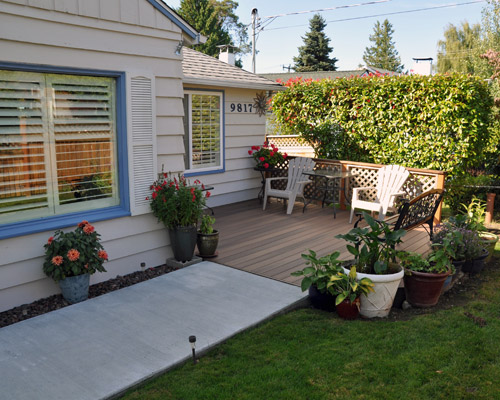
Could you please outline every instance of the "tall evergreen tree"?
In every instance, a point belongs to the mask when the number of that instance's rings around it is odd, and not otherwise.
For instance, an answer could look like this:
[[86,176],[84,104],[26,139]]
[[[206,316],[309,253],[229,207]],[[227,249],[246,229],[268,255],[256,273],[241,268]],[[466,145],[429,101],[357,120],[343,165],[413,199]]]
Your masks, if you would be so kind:
[[363,59],[367,66],[371,66],[375,68],[379,68],[397,72],[402,72],[404,68],[392,38],[394,32],[392,26],[386,18],[382,24],[378,21],[375,23],[373,35],[369,35],[369,40],[374,44],[370,47],[366,47],[364,52]]
[[294,68],[296,72],[321,71],[333,71],[337,70],[335,63],[339,60],[336,58],[330,58],[329,55],[332,52],[333,48],[329,47],[330,40],[323,31],[327,24],[320,14],[315,14],[309,22],[310,31],[303,37],[304,45],[298,48],[299,53],[298,57],[294,57]]
[[455,72],[474,74],[474,49],[480,36],[481,28],[479,24],[470,25],[464,20],[459,28],[450,23],[444,33],[444,39],[438,42],[437,69],[438,73]]
[[196,50],[212,56],[218,56],[219,52],[218,45],[222,45],[233,44],[230,34],[223,28],[223,19],[219,17],[213,3],[209,0],[182,0],[179,7],[176,11],[180,16],[200,33],[207,37],[206,43],[196,46]]

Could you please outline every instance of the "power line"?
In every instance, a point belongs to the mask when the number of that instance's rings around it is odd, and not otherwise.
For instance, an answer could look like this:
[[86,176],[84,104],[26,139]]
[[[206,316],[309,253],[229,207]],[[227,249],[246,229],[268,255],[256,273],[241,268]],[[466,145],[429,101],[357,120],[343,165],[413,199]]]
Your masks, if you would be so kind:
[[[402,14],[418,12],[426,11],[445,8],[467,5],[479,3],[487,1],[485,0],[477,0],[463,3],[455,3],[417,9],[411,10],[392,12],[388,13],[376,14],[365,16],[356,17],[340,19],[328,21],[325,23],[330,23],[341,22],[364,19],[379,17],[384,16]],[[297,25],[293,25],[281,27],[267,29],[267,31],[274,30],[278,30],[292,28],[296,27],[307,26],[307,24],[299,24]]]

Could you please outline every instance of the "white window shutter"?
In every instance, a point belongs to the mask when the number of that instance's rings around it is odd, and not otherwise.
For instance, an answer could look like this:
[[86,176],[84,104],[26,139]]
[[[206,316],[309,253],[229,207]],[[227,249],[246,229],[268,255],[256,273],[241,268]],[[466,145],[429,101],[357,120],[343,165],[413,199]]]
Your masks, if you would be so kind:
[[130,172],[131,211],[132,215],[144,214],[150,212],[149,201],[145,199],[150,195],[150,187],[156,178],[156,151],[154,131],[155,131],[155,120],[153,78],[142,76],[134,76],[129,79],[130,104],[129,121],[129,126],[131,129],[129,136],[131,140],[130,159]]

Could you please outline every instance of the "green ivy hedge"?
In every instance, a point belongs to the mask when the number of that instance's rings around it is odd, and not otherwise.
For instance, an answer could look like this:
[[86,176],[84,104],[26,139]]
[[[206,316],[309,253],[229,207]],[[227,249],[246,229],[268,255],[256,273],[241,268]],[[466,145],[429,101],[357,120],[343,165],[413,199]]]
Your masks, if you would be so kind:
[[317,157],[389,164],[393,163],[411,167],[443,170],[458,176],[468,168],[480,165],[483,152],[491,143],[488,127],[493,101],[486,82],[480,78],[457,74],[428,76],[372,76],[364,78],[356,77],[318,81],[295,79],[286,83],[287,89],[274,95],[271,101],[271,108],[284,133],[299,134],[314,146]]

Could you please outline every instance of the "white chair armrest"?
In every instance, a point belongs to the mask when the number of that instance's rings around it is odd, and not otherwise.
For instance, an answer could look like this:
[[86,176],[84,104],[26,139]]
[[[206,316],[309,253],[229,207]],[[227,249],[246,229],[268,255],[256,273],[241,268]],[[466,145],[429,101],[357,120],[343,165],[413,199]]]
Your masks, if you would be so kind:
[[375,187],[356,187],[358,188],[353,188],[353,197],[352,195],[353,200],[357,200],[359,197],[359,192],[362,191],[367,190],[371,190],[378,189]]
[[274,177],[270,178],[266,178],[265,183],[265,187],[268,189],[272,188],[271,187],[271,183],[272,181],[283,180],[288,180],[288,177]]

